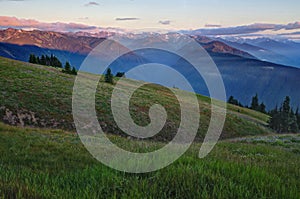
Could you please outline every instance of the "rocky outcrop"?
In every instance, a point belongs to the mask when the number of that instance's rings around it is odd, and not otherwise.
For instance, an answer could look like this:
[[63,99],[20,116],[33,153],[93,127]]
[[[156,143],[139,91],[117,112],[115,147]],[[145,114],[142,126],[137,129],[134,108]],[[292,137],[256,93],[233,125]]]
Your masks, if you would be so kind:
[[74,128],[74,124],[70,124],[66,125],[66,123],[64,120],[60,121],[58,121],[54,119],[43,119],[38,117],[34,112],[23,109],[21,109],[14,111],[4,106],[3,106],[1,107],[0,108],[0,120],[5,123],[11,125],[24,127],[27,126],[35,127],[52,128],[59,128],[70,129]]

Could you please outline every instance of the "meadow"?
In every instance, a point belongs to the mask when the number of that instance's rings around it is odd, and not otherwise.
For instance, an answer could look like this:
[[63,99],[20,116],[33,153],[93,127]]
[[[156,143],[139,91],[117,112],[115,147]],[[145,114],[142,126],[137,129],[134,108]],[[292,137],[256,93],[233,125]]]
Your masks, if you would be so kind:
[[[13,127],[0,123],[0,158],[0,197],[5,198],[252,198],[299,198],[300,156],[300,135],[290,135],[288,140],[284,134],[285,144],[274,144],[268,141],[272,136],[256,137],[266,142],[244,141],[221,141],[207,157],[201,160],[197,156],[201,144],[195,143],[186,154],[170,166],[155,172],[144,174],[130,174],[114,170],[103,165],[95,160],[86,150],[75,133],[65,132],[61,130],[51,130]],[[129,146],[134,150],[142,145],[136,141],[110,135],[110,139],[119,144]],[[143,145],[157,147],[162,143],[146,141]]]
[[[60,69],[21,62],[4,58],[0,58],[0,71],[1,75],[0,84],[0,119],[6,123],[14,125],[49,128],[54,128],[75,131],[72,112],[72,95],[75,76],[62,73]],[[158,85],[149,84],[142,87],[135,92],[130,101],[130,107],[131,115],[135,123],[139,125],[145,125],[150,123],[148,113],[151,106],[156,103],[161,104],[166,110],[168,114],[167,122],[164,129],[154,139],[160,141],[167,141],[171,139],[176,131],[180,122],[180,108],[177,100],[173,93],[168,89]],[[267,134],[273,131],[267,128],[267,123],[269,116],[249,109],[228,105],[227,117],[222,135],[222,138],[227,138],[240,137],[248,135]],[[96,108],[98,119],[105,132],[112,134],[124,135],[118,128],[111,113],[110,100],[114,86],[100,82],[96,93]],[[202,141],[207,131],[211,113],[210,108],[210,98],[204,96],[198,95],[200,111],[200,119],[197,140]],[[128,86],[134,85],[135,81],[128,80]],[[86,74],[87,78],[96,78],[90,74]],[[19,115],[24,116],[23,120]]]
[[[220,141],[210,154],[202,159],[198,158],[198,153],[210,119],[210,101],[208,97],[198,95],[201,116],[199,130],[195,141],[188,151],[179,159],[171,165],[159,171],[142,174],[131,174],[114,170],[95,160],[84,147],[75,131],[72,115],[72,90],[75,76],[61,73],[59,69],[31,64],[0,58],[0,114],[1,118],[0,127],[0,198],[250,198],[300,198],[300,135],[276,135],[267,126],[268,116],[248,109],[229,105],[224,129]],[[168,89],[157,85],[149,84],[139,89],[131,99],[131,114],[135,122],[140,125],[146,125],[149,121],[148,112],[151,105],[158,102],[164,106],[169,114],[166,126],[159,134],[152,139],[138,140],[127,137],[116,127],[110,109],[110,96],[114,86],[109,84],[101,84],[96,94],[96,107],[98,120],[112,142],[125,149],[135,152],[144,152],[160,148],[166,144],[172,137],[179,122],[179,111],[178,102]],[[136,83],[132,80],[130,84]]]

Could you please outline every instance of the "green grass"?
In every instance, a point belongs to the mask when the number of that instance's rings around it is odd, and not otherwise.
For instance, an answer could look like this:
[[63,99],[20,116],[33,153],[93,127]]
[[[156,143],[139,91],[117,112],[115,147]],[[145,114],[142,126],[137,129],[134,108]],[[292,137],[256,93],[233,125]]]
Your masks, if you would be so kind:
[[[198,155],[201,144],[196,142],[192,146],[182,157],[173,164],[161,170],[145,174],[129,174],[111,169],[98,162],[88,153],[75,132],[73,123],[71,102],[74,76],[61,73],[58,69],[36,65],[0,58],[0,119],[11,124],[38,127],[43,128],[15,127],[0,123],[0,198],[252,198],[300,198],[300,152],[299,135],[275,135],[265,126],[269,116],[251,110],[229,105],[225,126],[221,138],[231,138],[230,140],[220,141],[211,153],[205,159],[199,159]],[[149,140],[137,140],[124,138],[114,121],[110,109],[110,96],[114,86],[107,84],[101,84],[96,94],[96,108],[99,121],[111,141],[123,148],[133,152],[147,152],[163,147],[168,140],[172,139],[180,122],[180,111],[178,102],[170,90],[157,85],[150,84],[139,89],[132,97],[130,102],[131,116],[138,125],[145,125],[149,123],[148,110],[155,102],[164,106],[168,113],[167,123],[161,133]],[[196,141],[202,140],[205,135],[211,114],[210,107],[210,98],[198,95],[201,117],[200,126]],[[129,80],[128,86],[134,85],[137,81]],[[18,114],[26,118],[20,123]],[[89,78],[94,78],[92,74],[85,74]]]
[[[201,159],[197,157],[200,144],[194,144],[186,154],[170,166],[161,170],[146,174],[129,174],[113,170],[96,161],[85,149],[76,134],[62,131],[12,127],[0,123],[0,198],[252,198],[299,198],[300,179],[300,154],[295,150],[291,150],[285,146],[271,144],[267,142],[263,143],[249,142],[232,142],[226,141],[220,142],[206,158]],[[133,150],[139,147],[147,146],[156,148],[162,145],[156,142],[146,141],[142,144],[138,142],[111,135],[108,137],[121,146],[125,145]],[[296,135],[290,135],[294,148],[300,149],[299,139]],[[264,140],[272,139],[272,137],[264,137]]]
[[[72,113],[72,94],[74,82],[74,76],[62,73],[59,69],[43,66],[34,65],[3,58],[0,58],[0,72],[1,76],[0,83],[0,120],[10,124],[30,126],[52,128],[56,128],[75,131],[74,127]],[[153,138],[160,141],[167,141],[173,138],[180,123],[180,108],[177,100],[170,90],[157,85],[150,84],[137,90],[134,94],[130,102],[131,106],[131,114],[135,122],[140,125],[147,125],[150,121],[148,115],[149,109],[154,103],[158,103],[164,106],[168,113],[168,119],[163,131]],[[227,118],[221,138],[226,138],[241,137],[247,135],[255,135],[268,134],[271,130],[265,127],[268,116],[257,112],[229,105]],[[124,135],[119,129],[114,121],[110,107],[110,99],[112,91],[114,87],[109,84],[105,84],[101,83],[96,94],[96,107],[99,121],[105,132],[113,134]],[[198,95],[201,117],[197,140],[202,140],[206,134],[210,118],[210,98]],[[18,114],[31,115],[20,123],[17,117]],[[14,121],[9,121],[6,116],[9,109],[15,117]],[[127,86],[131,86],[137,82],[130,80]],[[93,75],[85,74],[89,78],[95,77]]]

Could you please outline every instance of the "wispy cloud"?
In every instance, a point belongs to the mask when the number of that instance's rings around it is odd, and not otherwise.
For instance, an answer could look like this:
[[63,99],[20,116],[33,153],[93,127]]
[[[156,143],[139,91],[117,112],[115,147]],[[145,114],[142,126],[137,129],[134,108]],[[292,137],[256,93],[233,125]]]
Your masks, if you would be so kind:
[[285,33],[279,34],[282,35],[300,35],[300,31],[296,31],[298,32]]
[[99,6],[99,3],[92,1],[90,2],[89,2],[83,6],[89,7],[92,6]]
[[[241,36],[258,36],[264,34],[271,34],[280,36],[298,36],[300,31],[300,22],[293,22],[295,23],[281,24],[265,24],[259,23],[247,25],[230,27],[219,27],[219,25],[209,24],[206,25],[205,28],[189,31],[191,30],[181,31],[188,34],[204,35],[210,36],[228,36],[232,35]],[[27,29],[36,29],[44,31],[71,32],[83,31],[88,32],[98,32],[105,29],[100,27],[77,23],[63,23],[59,22],[53,23],[46,23],[31,19],[22,19],[14,17],[0,16],[0,29],[8,28]],[[115,21],[130,21],[141,20],[140,18],[132,17],[124,17],[122,18],[116,18]],[[168,20],[162,20],[157,23],[165,25],[169,25],[173,23],[172,21]],[[122,32],[125,29],[115,28],[106,28],[114,31],[118,31]],[[90,19],[87,17],[81,17],[76,20],[86,21]]]
[[205,27],[208,28],[219,28],[223,26],[216,24],[215,24],[206,24]]
[[24,0],[0,0],[0,2],[3,1],[12,1],[17,2],[26,1]]
[[159,21],[160,24],[165,25],[170,25],[171,23],[171,21],[169,20],[163,20]]
[[0,16],[0,28],[9,28],[7,27],[26,29],[37,29],[41,30],[54,31],[71,32],[85,30],[92,30],[98,27],[93,26],[90,26],[82,24],[72,23],[62,23],[58,22],[54,23],[45,23],[30,19],[19,19],[15,17]]
[[300,22],[296,22],[294,23],[290,23],[286,25],[285,29],[288,30],[300,29]]
[[119,21],[129,21],[140,20],[140,18],[130,17],[126,17],[122,18],[117,18],[114,20]]
[[291,30],[300,29],[300,22],[294,22],[296,23],[282,24],[265,24],[259,23],[248,25],[231,27],[221,28],[221,27],[213,29],[200,29],[192,31],[192,33],[196,34],[209,35],[235,35],[246,34],[257,33],[263,31],[268,31],[266,30],[272,31],[287,30]]
[[82,20],[89,20],[89,17],[80,17],[77,19]]

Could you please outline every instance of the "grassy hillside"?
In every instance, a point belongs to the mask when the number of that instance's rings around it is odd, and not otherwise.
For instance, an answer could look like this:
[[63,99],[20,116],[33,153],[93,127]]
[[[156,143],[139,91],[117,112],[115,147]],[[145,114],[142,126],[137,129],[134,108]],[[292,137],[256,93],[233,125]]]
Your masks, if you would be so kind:
[[[20,127],[15,127],[0,122],[0,198],[247,198],[299,198],[300,180],[300,135],[274,135],[265,127],[269,116],[251,110],[229,105],[227,118],[222,137],[231,139],[220,141],[211,153],[205,159],[199,159],[198,155],[201,143],[195,142],[189,150],[178,160],[170,166],[158,171],[146,174],[130,174],[121,172],[108,168],[94,159],[84,147],[74,129],[71,106],[71,96],[75,76],[64,74],[59,70],[49,67],[28,64],[7,59],[0,58],[0,115],[2,121]],[[131,114],[137,124],[142,125],[149,123],[148,112],[150,106],[154,103],[160,103],[165,107],[168,113],[167,123],[162,132],[150,140],[138,140],[124,138],[114,122],[110,109],[110,95],[114,86],[107,84],[101,84],[96,94],[96,108],[101,126],[108,134],[110,140],[122,148],[134,152],[145,152],[163,147],[167,141],[173,137],[179,123],[180,113],[178,102],[173,95],[170,90],[157,85],[150,84],[139,89],[133,96],[131,100]],[[210,98],[202,96],[198,96],[201,113],[200,127],[197,138],[199,142],[205,135],[210,116]],[[130,80],[128,86],[135,85],[136,81]],[[87,73],[87,77],[93,77]]]
[[[243,198],[247,199],[264,198],[299,198],[300,179],[300,135],[267,136],[263,137],[247,138],[237,141],[227,141],[219,142],[210,155],[203,159],[197,157],[200,144],[194,144],[186,154],[170,166],[162,170],[146,174],[128,174],[111,169],[96,161],[84,148],[76,134],[57,130],[48,130],[12,127],[0,123],[0,198]],[[110,135],[110,139],[122,146],[135,150],[143,146],[154,147],[160,147],[162,143],[146,141],[142,143]]]
[[[33,65],[4,58],[0,58],[0,72],[1,76],[0,83],[0,119],[6,123],[14,125],[54,128],[69,130],[74,130],[72,114],[72,93],[74,81],[74,76],[61,73],[59,69],[43,66]],[[149,107],[155,103],[162,104],[166,109],[168,113],[168,118],[167,123],[161,133],[154,138],[161,141],[165,141],[171,139],[176,131],[180,122],[180,112],[179,105],[177,100],[170,90],[157,85],[150,84],[139,89],[134,95],[131,100],[131,114],[137,124],[144,125],[150,123],[148,115]],[[265,127],[268,116],[254,111],[229,105],[228,115],[223,133],[221,138],[230,138],[269,133],[270,130]],[[123,135],[115,123],[110,110],[110,96],[114,86],[107,84],[101,84],[96,95],[96,108],[101,126],[107,133]],[[200,127],[197,138],[199,141],[204,137],[207,129],[210,117],[210,99],[202,96],[198,96],[201,113]],[[133,85],[136,81],[130,81]]]

